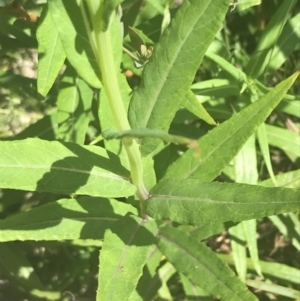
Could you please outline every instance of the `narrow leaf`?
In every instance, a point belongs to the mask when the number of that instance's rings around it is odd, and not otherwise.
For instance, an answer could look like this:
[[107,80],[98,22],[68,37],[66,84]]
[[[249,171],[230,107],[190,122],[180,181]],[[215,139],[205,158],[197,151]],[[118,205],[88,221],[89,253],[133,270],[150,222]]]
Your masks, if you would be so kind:
[[238,151],[252,134],[255,130],[267,117],[281,100],[297,78],[298,72],[279,84],[267,94],[232,117],[211,131],[198,141],[201,153],[200,157],[196,157],[193,150],[189,150],[182,155],[179,159],[170,166],[165,175],[165,178],[196,178],[203,181],[212,181],[234,157]]
[[70,65],[65,72],[63,79],[60,85],[59,93],[57,99],[57,103],[58,135],[58,139],[68,142],[72,142],[80,144],[84,144],[89,122],[93,96],[94,91],[82,79],[78,77],[74,69]]
[[148,256],[153,249],[154,237],[156,229],[156,225],[154,221],[146,221],[136,216],[128,215],[112,226],[112,228],[107,230],[105,234],[103,246],[100,252],[100,270],[98,282],[97,301],[108,300],[129,300],[137,285],[138,281],[142,274],[143,268],[147,261]]
[[191,179],[187,179],[183,181],[180,179],[166,179],[158,183],[150,192],[151,196],[146,203],[146,213],[153,218],[160,220],[170,220],[185,224],[191,224],[198,225],[204,223],[209,223],[231,221],[235,222],[268,216],[281,213],[296,211],[299,209],[300,202],[298,190],[286,188],[268,188],[252,185],[212,182],[214,183],[204,183],[200,181]]
[[257,273],[262,279],[263,277],[259,263],[259,252],[257,242],[257,237],[256,233],[257,225],[257,221],[253,219],[251,220],[241,222],[241,226],[243,227],[244,233],[245,238],[247,243],[250,254],[251,259],[255,267]]
[[[158,129],[167,131],[172,120],[176,112],[179,108],[181,99],[189,88],[194,78],[195,73],[202,60],[206,50],[212,41],[215,35],[221,26],[231,0],[217,0],[213,1],[207,0],[204,1],[192,0],[183,3],[170,25],[164,32],[160,41],[156,46],[149,62],[145,67],[141,84],[133,95],[129,110],[129,117],[132,128],[143,128]],[[142,140],[142,152],[146,155],[153,151],[158,145],[159,141],[154,139],[147,138]]]
[[299,50],[300,44],[299,42],[300,38],[300,12],[292,18],[289,19],[284,28],[282,32],[272,53],[272,58],[271,56],[270,62],[268,66],[268,71],[274,72],[277,70],[286,62],[293,51]]
[[196,285],[184,275],[185,274],[180,273],[180,277],[187,300],[188,301],[213,301],[213,297],[212,297],[200,287]]
[[102,6],[101,17],[101,27],[103,31],[106,31],[108,29],[109,25],[110,19],[113,13],[117,8],[117,7],[120,3],[124,1],[125,0],[103,0]]
[[208,96],[216,98],[224,98],[228,96],[233,96],[231,95],[239,96],[240,94],[240,88],[236,83],[231,81],[227,79],[220,79],[214,78],[216,79],[207,80],[196,83],[191,86],[191,90],[196,94],[199,95]]
[[158,270],[158,274],[162,284],[158,292],[159,297],[164,300],[171,301],[173,300],[170,290],[169,285],[168,287],[168,282],[172,276],[176,273],[176,269],[174,267],[170,262],[167,262],[161,266]]
[[240,279],[244,282],[246,278],[247,268],[246,261],[247,253],[246,255],[245,236],[244,230],[241,222],[239,224],[229,229],[229,234],[231,239],[230,243],[232,252],[232,254],[235,264],[235,268]]
[[299,150],[300,148],[300,138],[298,133],[290,131],[290,130],[266,124],[266,129],[268,141],[271,145],[275,146],[298,157],[300,156]]
[[[247,220],[229,229],[229,233],[233,238],[231,242],[233,256],[235,260],[237,272],[242,281],[245,281],[247,269],[246,262],[246,248],[245,244],[247,244],[251,257],[256,267],[257,272],[261,277],[261,270],[259,264],[258,250],[256,236],[256,220]],[[235,158],[234,162],[235,174],[236,174],[235,179],[237,183],[253,184],[253,185],[257,184],[258,177],[256,151],[255,138],[253,134],[246,142]],[[240,241],[246,241],[243,245]]]
[[0,220],[0,242],[19,240],[34,240],[38,241],[43,240],[92,239],[103,239],[105,230],[129,212],[137,215],[137,210],[130,205],[111,199],[84,197],[80,197],[75,199],[64,199],[31,209],[30,211],[22,212],[4,219]]
[[49,12],[48,11],[48,4],[45,4],[41,17],[40,16],[39,26],[37,30],[38,50],[39,56],[38,67],[38,71],[37,82],[38,92],[44,96],[46,96],[53,84],[64,62],[66,57],[63,46],[59,38],[57,30]]
[[155,296],[157,292],[161,285],[161,280],[158,275],[157,271],[156,271],[160,263],[162,255],[156,246],[155,246],[148,256],[146,265],[144,266],[142,275],[135,290],[130,299],[130,301],[152,301]]
[[182,101],[182,106],[199,118],[212,125],[216,125],[216,123],[212,117],[210,115],[205,109],[202,104],[197,98],[195,94],[190,90],[189,89]]
[[259,143],[260,149],[262,153],[268,172],[274,184],[276,184],[276,181],[275,176],[273,170],[270,153],[268,137],[267,138],[266,125],[267,124],[263,123],[258,127],[257,132],[257,138]]
[[261,290],[275,294],[291,298],[295,300],[295,299],[299,300],[300,298],[300,294],[299,290],[297,290],[284,286],[276,285],[278,284],[264,282],[257,280],[248,279],[246,282],[247,284],[248,285],[256,289]]
[[277,11],[273,14],[271,19],[262,33],[262,35],[258,44],[247,65],[246,70],[246,74],[250,77],[255,79],[262,75],[266,68],[269,62],[273,52],[273,48],[275,45],[282,31],[284,26],[288,19],[291,11],[298,1],[296,0],[291,0],[289,1],[283,1]]
[[233,65],[222,57],[212,52],[209,51],[205,53],[205,56],[216,63],[217,64],[225,71],[238,81],[243,83],[247,83],[248,81],[247,76],[244,72]]
[[113,197],[122,197],[134,194],[135,188],[129,181],[128,171],[121,166],[117,159],[112,156],[109,157],[104,148],[93,146],[81,146],[71,143],[66,143],[55,141],[46,141],[35,138],[30,138],[25,140],[11,141],[0,142],[0,186],[4,188],[19,189],[33,191],[58,193],[69,194],[87,194],[92,196]]
[[214,252],[209,249],[205,244],[198,241],[194,238],[174,228],[169,227],[160,229],[157,244],[159,248],[167,258],[175,267],[180,272],[189,278],[195,284],[203,288],[204,290],[222,300],[230,301],[232,300],[239,301],[257,301],[258,299],[248,291],[246,287],[234,274],[231,269],[216,256]]
[[281,234],[283,234],[286,238],[290,240],[294,247],[299,251],[300,251],[300,235],[299,220],[296,214],[295,217],[296,224],[290,216],[292,213],[289,215],[287,214],[275,216],[270,216],[268,217],[276,227],[277,227]]
[[48,2],[50,14],[56,27],[67,57],[70,62],[77,72],[87,83],[96,88],[101,88],[100,79],[99,69],[98,69],[94,54],[89,41],[88,35],[84,25],[83,27],[84,21],[80,9],[76,1],[62,0],[52,0]]
[[[276,182],[278,186],[282,187],[291,188],[296,188],[300,189],[300,169],[292,171],[277,175],[275,178],[276,178]],[[273,181],[271,180],[273,179],[267,179],[259,183],[259,185],[267,187],[273,187],[275,186]]]
[[[260,265],[262,269],[263,274],[279,280],[296,284],[299,284],[300,274],[300,273],[299,269],[280,263],[263,261],[260,260]],[[218,253],[218,257],[220,258],[229,265],[233,267],[234,263],[231,255],[223,254]],[[247,258],[247,267],[252,271],[254,271],[254,267],[252,262],[250,258]]]
[[240,11],[247,9],[253,6],[259,5],[261,4],[261,0],[233,0],[236,1],[237,10]]

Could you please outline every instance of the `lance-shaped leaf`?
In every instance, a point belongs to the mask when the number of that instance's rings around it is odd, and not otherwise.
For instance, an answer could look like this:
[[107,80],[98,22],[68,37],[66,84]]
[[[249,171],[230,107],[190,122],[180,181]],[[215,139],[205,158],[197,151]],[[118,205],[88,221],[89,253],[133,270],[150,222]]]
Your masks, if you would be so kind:
[[288,1],[283,1],[280,6],[274,14],[273,14],[271,19],[262,33],[260,40],[246,67],[246,73],[249,77],[253,78],[257,78],[262,75],[264,71],[269,63],[273,53],[273,49],[290,15],[292,10],[298,1],[296,0],[292,0]]
[[280,83],[267,94],[232,117],[211,131],[198,141],[201,153],[201,156],[195,156],[194,150],[189,150],[170,166],[165,175],[165,178],[196,178],[203,181],[211,181],[218,176],[225,166],[228,165],[247,140],[256,129],[268,116],[284,96],[296,79],[299,73],[297,72]]
[[154,299],[157,293],[157,292],[161,285],[161,280],[158,274],[157,270],[160,264],[162,256],[161,252],[158,249],[156,245],[155,245],[147,258],[147,262],[143,269],[142,275],[134,292],[129,300],[130,301],[150,301]]
[[185,294],[187,298],[187,300],[199,301],[203,300],[208,301],[213,301],[213,297],[212,297],[200,287],[196,285],[184,275],[185,274],[180,273],[180,279],[182,283]]
[[103,31],[106,31],[108,29],[109,23],[111,16],[116,9],[119,4],[125,0],[103,0],[102,4],[101,19],[102,17],[101,23],[101,27]]
[[185,108],[199,118],[203,120],[209,124],[216,125],[216,123],[203,106],[201,102],[197,99],[196,95],[190,90],[188,90],[184,98],[183,98],[181,103],[184,108]]
[[64,194],[85,194],[93,196],[112,197],[123,197],[135,194],[135,188],[129,181],[129,174],[127,170],[120,165],[117,158],[110,154],[110,159],[104,148],[93,146],[82,146],[72,143],[66,143],[55,141],[46,141],[34,138],[24,140],[0,142],[0,188],[7,188],[43,192],[48,192]]
[[138,281],[142,274],[143,268],[147,261],[147,259],[153,250],[156,229],[157,229],[155,221],[147,221],[132,215],[127,215],[113,226],[112,228],[107,230],[104,237],[104,241],[102,249],[100,253],[100,270],[98,284],[97,301],[108,300],[112,301],[129,300],[137,285]]
[[224,301],[257,301],[258,299],[248,291],[245,285],[236,277],[232,271],[223,261],[219,259],[215,253],[208,248],[205,244],[200,242],[193,237],[177,229],[171,227],[167,227],[159,230],[157,245],[162,252],[178,271],[182,273],[190,279],[194,284],[199,286],[209,293]]
[[105,230],[129,212],[137,215],[137,210],[130,205],[111,199],[84,197],[80,197],[77,199],[63,199],[38,207],[32,209],[28,211],[13,215],[5,219],[0,220],[0,242],[19,240],[34,240],[38,241],[43,240],[90,239],[103,239]]
[[63,80],[60,85],[60,88],[57,99],[57,108],[58,130],[58,139],[69,142],[74,142],[80,144],[84,144],[85,139],[89,123],[91,117],[90,115],[94,90],[84,81],[78,77],[74,69],[69,65],[64,74]]
[[45,96],[46,96],[53,84],[63,64],[66,57],[64,49],[60,39],[59,38],[57,30],[49,12],[48,11],[48,4],[45,4],[39,23],[39,26],[37,31],[38,49],[39,56],[38,69],[38,75],[37,80],[38,92]]
[[204,183],[200,181],[192,179],[180,180],[182,179],[166,179],[158,183],[150,192],[151,196],[146,203],[146,213],[153,218],[160,220],[170,220],[185,224],[192,224],[196,225],[208,223],[231,221],[237,222],[245,220],[254,219],[266,216],[299,210],[300,203],[299,190],[284,188],[267,188],[259,186],[243,184],[221,183],[216,182],[210,183]]
[[[151,58],[144,71],[141,84],[133,95],[129,110],[129,117],[132,128],[143,128],[158,129],[167,131],[172,120],[176,112],[180,106],[181,100],[190,86],[194,78],[195,73],[200,64],[207,49],[221,26],[231,0],[216,0],[212,1],[208,0],[202,1],[193,0],[189,1],[185,1],[178,11],[169,28],[165,30],[160,42],[156,45]],[[142,140],[142,151],[146,156],[158,146],[159,140],[147,138]]]
[[[298,268],[289,266],[281,263],[273,262],[269,262],[260,260],[259,264],[261,265],[262,271],[264,275],[268,275],[268,277],[279,280],[279,281],[288,282],[299,285],[299,280],[300,272]],[[234,266],[234,262],[232,256],[229,254],[225,254],[217,253],[218,257],[220,258],[230,266]],[[251,259],[247,257],[247,265],[248,269],[254,272],[255,272],[255,268]]]
[[68,59],[79,75],[89,84],[94,87],[98,88],[102,87],[99,80],[100,76],[95,57],[89,41],[88,34],[84,25],[83,27],[84,21],[80,9],[76,1],[60,0],[52,0],[48,2],[49,8],[49,12],[57,29],[61,41]]

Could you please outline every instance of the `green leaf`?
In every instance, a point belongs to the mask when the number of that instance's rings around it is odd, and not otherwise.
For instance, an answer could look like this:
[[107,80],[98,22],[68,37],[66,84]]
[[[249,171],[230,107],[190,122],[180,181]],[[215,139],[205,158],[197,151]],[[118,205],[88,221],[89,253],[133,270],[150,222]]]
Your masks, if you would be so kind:
[[205,56],[216,63],[217,64],[225,71],[229,74],[235,79],[239,82],[243,83],[247,83],[248,81],[247,76],[244,72],[233,65],[226,60],[222,57],[210,51],[209,51],[205,53]]
[[[299,279],[300,274],[299,269],[284,264],[273,262],[269,262],[260,260],[260,262],[259,263],[262,269],[263,274],[282,281],[297,284],[299,284]],[[234,263],[231,255],[223,254],[218,253],[218,257],[222,259],[222,260],[233,267]],[[250,258],[247,258],[247,267],[252,271],[254,271],[254,267],[252,262]]]
[[111,199],[84,197],[79,197],[75,199],[63,199],[23,212],[10,216],[5,219],[0,220],[0,242],[19,240],[34,240],[38,241],[47,240],[94,239],[103,239],[105,230],[129,212],[137,215],[137,210],[130,205]]
[[94,91],[82,79],[78,77],[74,69],[70,65],[66,70],[60,86],[59,93],[57,99],[57,103],[58,135],[58,139],[68,142],[75,142],[79,144],[84,144],[89,122],[91,118],[90,114],[91,110],[92,102]]
[[128,215],[113,225],[113,227],[107,230],[104,237],[104,242],[100,254],[100,269],[98,282],[97,301],[108,300],[129,300],[135,289],[139,279],[142,275],[143,268],[147,261],[147,259],[153,249],[154,237],[156,229],[155,221],[146,221],[136,216]]
[[255,267],[257,273],[262,279],[263,277],[259,263],[259,258],[257,240],[257,221],[253,219],[252,220],[244,221],[240,224],[244,231],[244,235],[250,254],[251,259]]
[[290,215],[286,214],[277,216],[272,216],[268,217],[272,222],[285,237],[290,240],[295,248],[299,251],[300,251],[300,223],[297,215],[293,216],[292,213]]
[[222,98],[233,95],[238,96],[240,95],[240,89],[241,89],[237,84],[232,82],[227,79],[212,79],[210,80],[202,81],[194,84],[190,87],[195,94],[199,95],[210,96],[216,98]]
[[153,218],[160,220],[170,220],[185,224],[199,225],[203,223],[209,223],[231,221],[237,222],[277,214],[299,210],[300,201],[298,190],[286,188],[268,188],[252,185],[212,182],[214,183],[204,183],[198,180],[190,179],[166,179],[158,183],[150,192],[151,196],[146,203],[146,213]]
[[53,84],[64,62],[66,57],[63,46],[59,38],[57,30],[49,12],[48,11],[48,4],[46,4],[43,10],[40,18],[39,25],[37,30],[38,50],[39,55],[38,68],[37,84],[38,92],[44,96],[46,96]]
[[240,11],[247,9],[253,6],[259,5],[261,4],[261,0],[233,0],[233,2],[236,1],[237,10]]
[[232,117],[211,131],[202,138],[197,141],[200,148],[201,155],[197,157],[192,149],[187,151],[176,161],[170,166],[165,175],[165,178],[196,178],[202,181],[212,181],[232,159],[247,140],[254,132],[257,127],[263,122],[281,100],[297,78],[298,74],[297,72],[287,79],[281,82],[267,94]]
[[183,287],[185,294],[187,298],[186,300],[189,301],[204,301],[202,300],[209,301],[213,301],[213,297],[212,297],[200,287],[196,285],[184,275],[185,274],[180,273],[180,277]]
[[281,33],[284,26],[287,21],[292,10],[298,1],[296,0],[292,0],[288,1],[283,1],[263,31],[259,42],[247,65],[246,70],[246,74],[251,78],[255,79],[262,75],[266,68],[272,56],[273,48],[277,41]]
[[239,224],[229,229],[230,243],[232,254],[235,264],[235,268],[238,275],[240,279],[244,282],[246,278],[246,274],[247,270],[246,261],[247,253],[246,255],[245,236],[244,230],[241,222]]
[[300,38],[300,12],[291,19],[289,19],[282,32],[273,51],[268,67],[268,71],[274,72],[280,68],[288,59],[292,52],[296,50],[299,50],[300,46],[299,42]]
[[[252,259],[256,266],[257,273],[262,277],[259,265],[258,250],[256,236],[256,220],[246,220],[228,230],[232,238],[231,242],[232,252],[235,262],[235,266],[238,274],[242,281],[245,281],[247,269],[246,262],[246,245],[247,245]],[[257,163],[256,152],[255,137],[253,134],[246,142],[235,158],[234,160],[235,180],[237,183],[256,184],[258,179]],[[243,241],[246,243],[241,243]]]
[[160,0],[147,0],[147,2],[153,6],[159,13],[163,14],[164,12],[164,7]]
[[157,244],[159,248],[167,258],[175,267],[180,272],[189,278],[194,284],[198,285],[212,295],[222,300],[227,301],[237,300],[244,301],[257,301],[258,299],[248,291],[244,284],[239,279],[235,277],[231,269],[216,256],[214,252],[209,249],[205,244],[200,242],[194,238],[181,231],[171,227],[165,227],[159,231]]
[[161,259],[162,255],[160,251],[155,246],[148,256],[146,265],[144,266],[142,275],[134,292],[129,300],[132,301],[151,301],[156,296],[157,292],[161,285],[161,280],[157,272],[157,267],[158,269]]
[[[190,87],[196,72],[202,60],[206,50],[212,41],[215,35],[221,26],[231,0],[217,0],[213,1],[207,0],[204,1],[192,0],[184,2],[176,14],[169,27],[164,32],[159,43],[156,46],[149,62],[145,67],[141,84],[133,95],[129,110],[129,118],[132,128],[145,128],[156,129],[167,131],[174,116],[180,105],[180,101]],[[148,138],[142,140],[142,145],[141,149],[144,155],[150,154],[158,145],[159,140]]]
[[264,282],[257,280],[247,279],[249,280],[246,280],[247,285],[248,285],[258,290],[260,290],[287,297],[291,298],[295,300],[300,298],[300,292],[297,290],[290,288],[282,286],[272,283]]
[[76,1],[60,0],[52,0],[48,2],[49,8],[49,12],[57,29],[59,36],[64,48],[67,57],[70,62],[79,75],[81,77],[90,85],[96,88],[101,88],[99,71],[94,54],[89,41],[88,35],[84,25],[83,27],[84,21],[80,9]]
[[3,277],[3,273],[15,286],[14,289],[19,288],[23,289],[32,296],[41,298],[45,298],[47,300],[57,300],[61,298],[60,292],[56,291],[49,291],[41,282],[38,276],[35,272],[33,267],[24,254],[20,248],[14,243],[0,243],[0,260],[1,274]]
[[189,111],[199,118],[212,125],[216,125],[216,123],[212,117],[210,115],[205,109],[201,103],[197,98],[195,94],[190,90],[189,89],[185,96],[182,100],[182,106]]
[[172,276],[176,273],[176,269],[174,267],[170,262],[167,262],[160,267],[159,266],[158,272],[159,278],[161,282],[161,286],[158,291],[158,294],[161,299],[165,300],[172,301],[172,297],[168,284],[168,282]]
[[234,159],[235,179],[237,183],[256,184],[257,184],[258,177],[256,153],[255,136],[253,135],[249,137],[249,138],[245,143]]
[[33,191],[69,194],[87,194],[92,196],[113,197],[123,197],[135,194],[135,188],[129,181],[129,173],[119,163],[117,159],[110,155],[112,158],[109,157],[104,149],[96,146],[81,146],[71,143],[66,143],[55,141],[46,141],[35,138],[31,138],[24,140],[0,142],[0,186],[3,188],[19,189]]
[[[281,187],[292,188],[296,188],[300,189],[300,169],[299,169],[297,170],[296,170],[277,175],[275,178],[276,180],[277,185]],[[259,185],[267,187],[272,187],[276,186],[272,180],[273,179],[267,179],[259,183]]]
[[125,0],[103,0],[101,10],[101,27],[103,31],[106,31],[108,29],[110,21],[110,19],[113,13],[117,8],[119,4],[123,2]]
[[299,152],[300,146],[300,138],[298,133],[290,131],[290,130],[266,124],[266,130],[269,144],[277,147],[298,157],[300,156]]
[[202,241],[207,239],[212,236],[220,233],[227,230],[224,225],[224,223],[220,222],[221,223],[216,223],[212,224],[210,223],[198,226],[182,225],[181,224],[178,228],[179,230],[186,231],[187,226],[188,228],[188,233],[194,237],[199,241]]
[[273,182],[276,183],[275,175],[274,174],[271,159],[269,145],[268,137],[267,136],[266,125],[267,124],[263,123],[258,127],[257,132],[257,137],[260,148],[261,151],[269,174],[272,179]]
[[287,99],[283,99],[281,103],[279,105],[277,109],[281,111],[296,117],[300,118],[300,103],[299,99],[297,100],[296,96],[295,98],[294,96],[295,100]]

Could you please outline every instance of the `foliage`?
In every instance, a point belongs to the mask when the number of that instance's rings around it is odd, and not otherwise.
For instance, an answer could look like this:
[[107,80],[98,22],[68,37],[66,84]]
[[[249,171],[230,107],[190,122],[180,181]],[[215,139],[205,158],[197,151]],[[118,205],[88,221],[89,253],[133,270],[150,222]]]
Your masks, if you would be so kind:
[[[295,62],[299,57],[300,13],[295,10],[297,0],[284,1],[230,0],[187,0],[183,1],[101,0],[49,0],[45,2],[0,1],[0,40],[3,63],[0,67],[1,104],[9,113],[11,126],[4,126],[6,119],[1,117],[0,166],[1,207],[0,232],[0,274],[2,279],[0,300],[132,300],[239,300],[243,301],[299,299],[299,271],[295,262],[266,262],[267,254],[258,254],[262,249],[255,238],[262,225],[275,225],[283,236],[290,241],[291,258],[300,252],[299,225],[299,134],[300,102]],[[16,58],[24,51],[23,61],[32,57],[36,47],[38,52],[37,81],[16,68]],[[36,115],[29,126],[14,126],[13,109],[27,116],[34,107]],[[232,256],[217,252],[215,234],[223,239],[227,232],[231,240]],[[237,276],[229,266],[235,267]]]

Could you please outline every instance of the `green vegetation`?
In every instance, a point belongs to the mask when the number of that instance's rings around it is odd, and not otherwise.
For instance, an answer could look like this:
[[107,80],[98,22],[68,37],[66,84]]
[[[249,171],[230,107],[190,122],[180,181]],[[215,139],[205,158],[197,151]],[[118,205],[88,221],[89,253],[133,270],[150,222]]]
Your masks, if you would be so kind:
[[43,300],[152,301],[212,300],[239,301],[298,300],[300,284],[299,258],[300,244],[299,208],[300,204],[300,87],[298,77],[300,42],[300,15],[296,0],[281,1],[277,0],[184,0],[80,0],[16,1],[0,0],[0,290],[0,300]]

